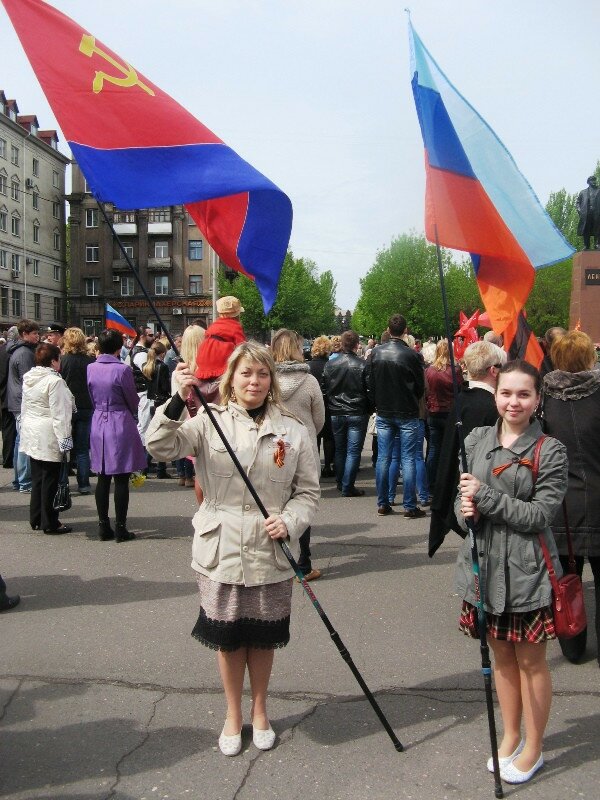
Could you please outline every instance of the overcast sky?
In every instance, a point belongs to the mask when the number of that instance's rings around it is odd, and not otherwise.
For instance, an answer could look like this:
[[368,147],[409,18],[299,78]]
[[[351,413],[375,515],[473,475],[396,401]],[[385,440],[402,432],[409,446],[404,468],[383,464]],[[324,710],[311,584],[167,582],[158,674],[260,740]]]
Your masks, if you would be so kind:
[[[385,0],[108,0],[92,4],[75,0],[54,0],[54,4],[165,90],[291,197],[295,213],[291,244],[294,255],[313,259],[320,270],[331,269],[337,282],[337,303],[344,309],[354,307],[360,292],[359,282],[373,264],[376,253],[398,235],[412,229],[422,233],[424,185],[423,148],[410,86],[407,22],[402,3]],[[411,5],[413,26],[448,77],[495,130],[544,205],[550,192],[564,187],[570,192],[582,189],[600,157],[600,44],[600,4],[595,0],[415,0]],[[1,85],[8,97],[17,99],[21,114],[36,113],[42,128],[58,127],[4,10],[0,5]],[[61,150],[68,151],[62,136]]]

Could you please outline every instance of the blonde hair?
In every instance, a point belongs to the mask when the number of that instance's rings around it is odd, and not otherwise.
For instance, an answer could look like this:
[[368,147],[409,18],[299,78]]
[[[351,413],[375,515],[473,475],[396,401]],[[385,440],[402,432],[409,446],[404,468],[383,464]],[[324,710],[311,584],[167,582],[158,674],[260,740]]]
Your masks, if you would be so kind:
[[336,335],[331,337],[331,340],[332,352],[341,352],[341,336]]
[[435,357],[432,363],[432,367],[439,371],[444,371],[449,366],[450,362],[448,343],[448,339],[442,338],[436,345]]
[[234,373],[240,361],[244,359],[258,363],[268,368],[270,375],[270,397],[267,402],[279,403],[281,399],[281,393],[275,370],[275,362],[270,352],[265,346],[253,341],[247,341],[239,345],[229,357],[226,370],[219,385],[221,405],[227,405],[232,396],[232,385]]
[[154,375],[156,367],[156,362],[159,356],[165,354],[167,350],[164,344],[160,340],[156,340],[149,349],[147,358],[141,370],[144,376],[150,381]]
[[196,325],[189,325],[183,333],[180,349],[180,355],[183,362],[187,365],[191,372],[195,372],[197,368],[197,360],[198,350],[200,345],[204,339],[205,333],[204,329]]
[[303,341],[299,334],[294,331],[287,329],[279,329],[273,336],[271,342],[271,351],[274,361],[278,363],[289,361],[304,361],[302,347]]
[[421,352],[425,362],[430,366],[433,362],[435,357],[436,349],[436,344],[433,342],[425,342],[422,347]]
[[311,349],[311,354],[313,358],[328,356],[331,352],[332,345],[328,337],[323,335],[316,338],[313,342]]
[[63,354],[79,353],[80,354],[87,354],[86,338],[83,330],[77,327],[70,327],[65,330],[63,338],[62,351]]
[[502,366],[507,362],[507,356],[506,352],[495,344],[489,341],[478,341],[468,346],[465,351],[464,356],[464,361],[469,377],[474,380],[485,377],[487,371],[490,367],[499,365]]
[[411,334],[405,333],[400,337],[411,349],[415,349],[415,339]]
[[86,350],[87,354],[95,358],[99,353],[99,347],[98,342],[93,340],[86,344]]
[[581,331],[574,330],[554,340],[550,354],[553,367],[556,369],[573,373],[592,370],[596,362],[596,354],[593,342],[587,334]]

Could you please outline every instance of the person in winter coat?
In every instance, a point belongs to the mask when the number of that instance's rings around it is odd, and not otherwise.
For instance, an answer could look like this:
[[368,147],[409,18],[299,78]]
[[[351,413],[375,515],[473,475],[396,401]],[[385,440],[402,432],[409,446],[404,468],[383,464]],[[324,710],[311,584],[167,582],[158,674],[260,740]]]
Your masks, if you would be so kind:
[[[137,428],[135,416],[139,402],[131,367],[122,363],[119,357],[122,344],[122,334],[114,330],[105,330],[98,337],[99,355],[95,362],[88,366],[87,377],[88,387],[94,408],[90,437],[92,470],[97,473],[95,498],[99,521],[99,538],[104,541],[114,539],[119,543],[135,539],[135,534],[127,530],[126,526],[129,498],[129,479],[132,472],[144,470],[146,463],[146,454]],[[112,529],[109,518],[109,502],[110,486],[113,479],[115,484],[114,497],[116,528]]]
[[[589,336],[581,331],[573,331],[556,340],[551,349],[551,357],[555,370],[544,376],[544,422],[547,433],[554,436],[566,446],[569,459],[568,489],[566,499],[567,512],[578,574],[582,575],[585,558],[589,561],[594,576],[596,642],[600,642],[600,381],[600,371],[595,369],[596,361],[595,348]],[[562,652],[569,661],[577,663],[586,650],[587,629],[572,639],[559,639]],[[560,508],[552,525],[563,569],[568,569],[568,550],[563,512]],[[600,650],[597,659],[600,666]]]
[[[475,526],[481,573],[485,587],[483,598],[490,646],[494,655],[494,673],[504,732],[498,752],[501,778],[509,783],[525,783],[543,766],[542,741],[551,706],[552,686],[546,658],[546,642],[556,637],[552,612],[552,589],[538,534],[543,534],[558,577],[562,572],[550,524],[566,493],[568,466],[566,448],[555,438],[544,440],[540,453],[538,477],[534,487],[532,472],[534,450],[543,430],[534,415],[540,401],[541,379],[538,371],[528,363],[517,360],[508,363],[499,370],[496,391],[496,402],[500,419],[494,427],[475,428],[465,441],[469,472],[461,474],[455,512],[459,523],[467,530],[465,518],[471,517]],[[457,589],[463,600],[460,628],[465,634],[477,638],[477,595],[472,566],[470,541],[467,537],[459,554],[457,565]],[[491,757],[487,768],[494,771]],[[522,721],[526,735],[521,739]]]
[[76,468],[78,489],[80,494],[86,495],[91,493],[90,479],[90,433],[93,408],[87,385],[87,367],[96,360],[88,354],[83,330],[75,327],[70,327],[65,330],[63,338],[63,347],[61,357],[61,374],[75,398],[76,409],[72,421],[73,452]]
[[193,385],[199,382],[185,363],[179,363],[175,371],[180,389],[166,405],[158,408],[147,432],[147,447],[156,459],[168,460],[194,454],[205,500],[194,516],[193,568],[197,573],[200,596],[200,614],[192,635],[216,651],[227,703],[227,717],[218,744],[223,755],[236,756],[242,748],[242,692],[246,668],[249,674],[252,697],[253,742],[260,749],[269,750],[277,738],[269,722],[266,702],[275,649],[288,644],[293,572],[277,540],[285,540],[297,560],[300,537],[317,514],[319,490],[313,447],[307,429],[279,404],[280,394],[273,358],[266,347],[249,341],[238,346],[230,358],[221,385],[221,405],[211,408],[220,426],[270,515],[265,521],[203,407],[195,417],[185,419],[185,401]]
[[218,299],[216,305],[218,317],[206,330],[204,337],[198,348],[196,376],[200,382],[198,386],[207,402],[218,402],[219,394],[219,382],[226,369],[228,358],[237,346],[247,340],[239,318],[244,309],[238,299],[233,296],[226,296]]
[[71,432],[72,416],[76,409],[74,398],[60,374],[60,349],[51,343],[41,343],[35,350],[35,366],[23,376],[20,449],[30,458],[32,479],[30,505],[30,525],[33,530],[41,529],[47,534],[61,534],[70,532],[72,528],[59,522],[58,513],[52,506],[58,487],[64,452],[68,453],[73,447]]
[[18,322],[17,327],[19,338],[16,342],[7,345],[8,365],[8,374],[6,392],[8,409],[12,412],[15,418],[17,431],[15,441],[13,458],[14,474],[13,486],[16,491],[27,492],[31,491],[31,475],[29,459],[24,452],[20,450],[20,422],[23,378],[24,374],[34,366],[34,354],[40,338],[39,325],[35,322],[27,319],[23,319]]
[[[325,406],[320,385],[303,359],[303,338],[296,332],[281,328],[274,334],[271,344],[271,351],[276,367],[276,371],[281,392],[282,405],[306,426],[314,451],[317,474],[319,474],[320,462],[318,451],[317,436],[323,427],[325,420]],[[311,528],[309,526],[300,538],[300,555],[298,564],[306,580],[314,580],[321,577],[321,571],[312,567],[310,545]]]

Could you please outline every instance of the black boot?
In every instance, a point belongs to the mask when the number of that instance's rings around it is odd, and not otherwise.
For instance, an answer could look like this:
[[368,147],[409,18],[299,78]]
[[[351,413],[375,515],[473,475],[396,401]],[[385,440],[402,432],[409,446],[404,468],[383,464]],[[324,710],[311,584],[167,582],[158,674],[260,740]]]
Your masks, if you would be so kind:
[[115,539],[115,533],[110,524],[109,520],[99,521],[99,537],[101,541],[106,541]]
[[128,531],[125,524],[117,523],[115,531],[115,539],[117,543],[119,543],[134,540],[136,537],[134,533]]

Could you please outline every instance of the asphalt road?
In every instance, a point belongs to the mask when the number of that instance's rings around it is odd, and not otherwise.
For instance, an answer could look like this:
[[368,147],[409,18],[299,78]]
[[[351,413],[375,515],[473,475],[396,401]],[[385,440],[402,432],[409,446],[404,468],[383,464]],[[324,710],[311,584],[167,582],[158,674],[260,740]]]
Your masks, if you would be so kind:
[[[453,535],[431,561],[427,555],[428,520],[404,520],[400,511],[387,518],[377,517],[373,475],[366,453],[357,485],[367,490],[365,498],[341,498],[333,481],[324,481],[320,513],[313,531],[313,560],[324,576],[311,586],[406,750],[397,753],[300,585],[294,587],[291,644],[276,654],[269,712],[279,740],[271,752],[258,752],[252,744],[250,725],[244,727],[244,751],[236,758],[224,758],[216,748],[225,710],[213,653],[189,637],[199,608],[190,563],[194,491],[153,479],[132,493],[129,522],[139,539],[130,543],[99,542],[93,496],[77,497],[63,521],[74,526],[73,533],[55,538],[29,530],[27,496],[11,491],[11,470],[0,470],[0,568],[11,593],[21,593],[20,607],[0,615],[0,796],[14,800],[201,798],[211,800],[355,798],[429,800],[494,798],[493,778],[486,770],[489,740],[478,645],[457,632],[459,601],[453,590],[453,569],[459,539]],[[529,785],[505,788],[505,796],[559,800],[600,797],[600,689],[595,636],[590,632],[587,659],[576,667],[563,660],[556,642],[549,649],[555,693],[545,746],[546,765]],[[584,577],[591,607],[592,578],[586,567]]]

